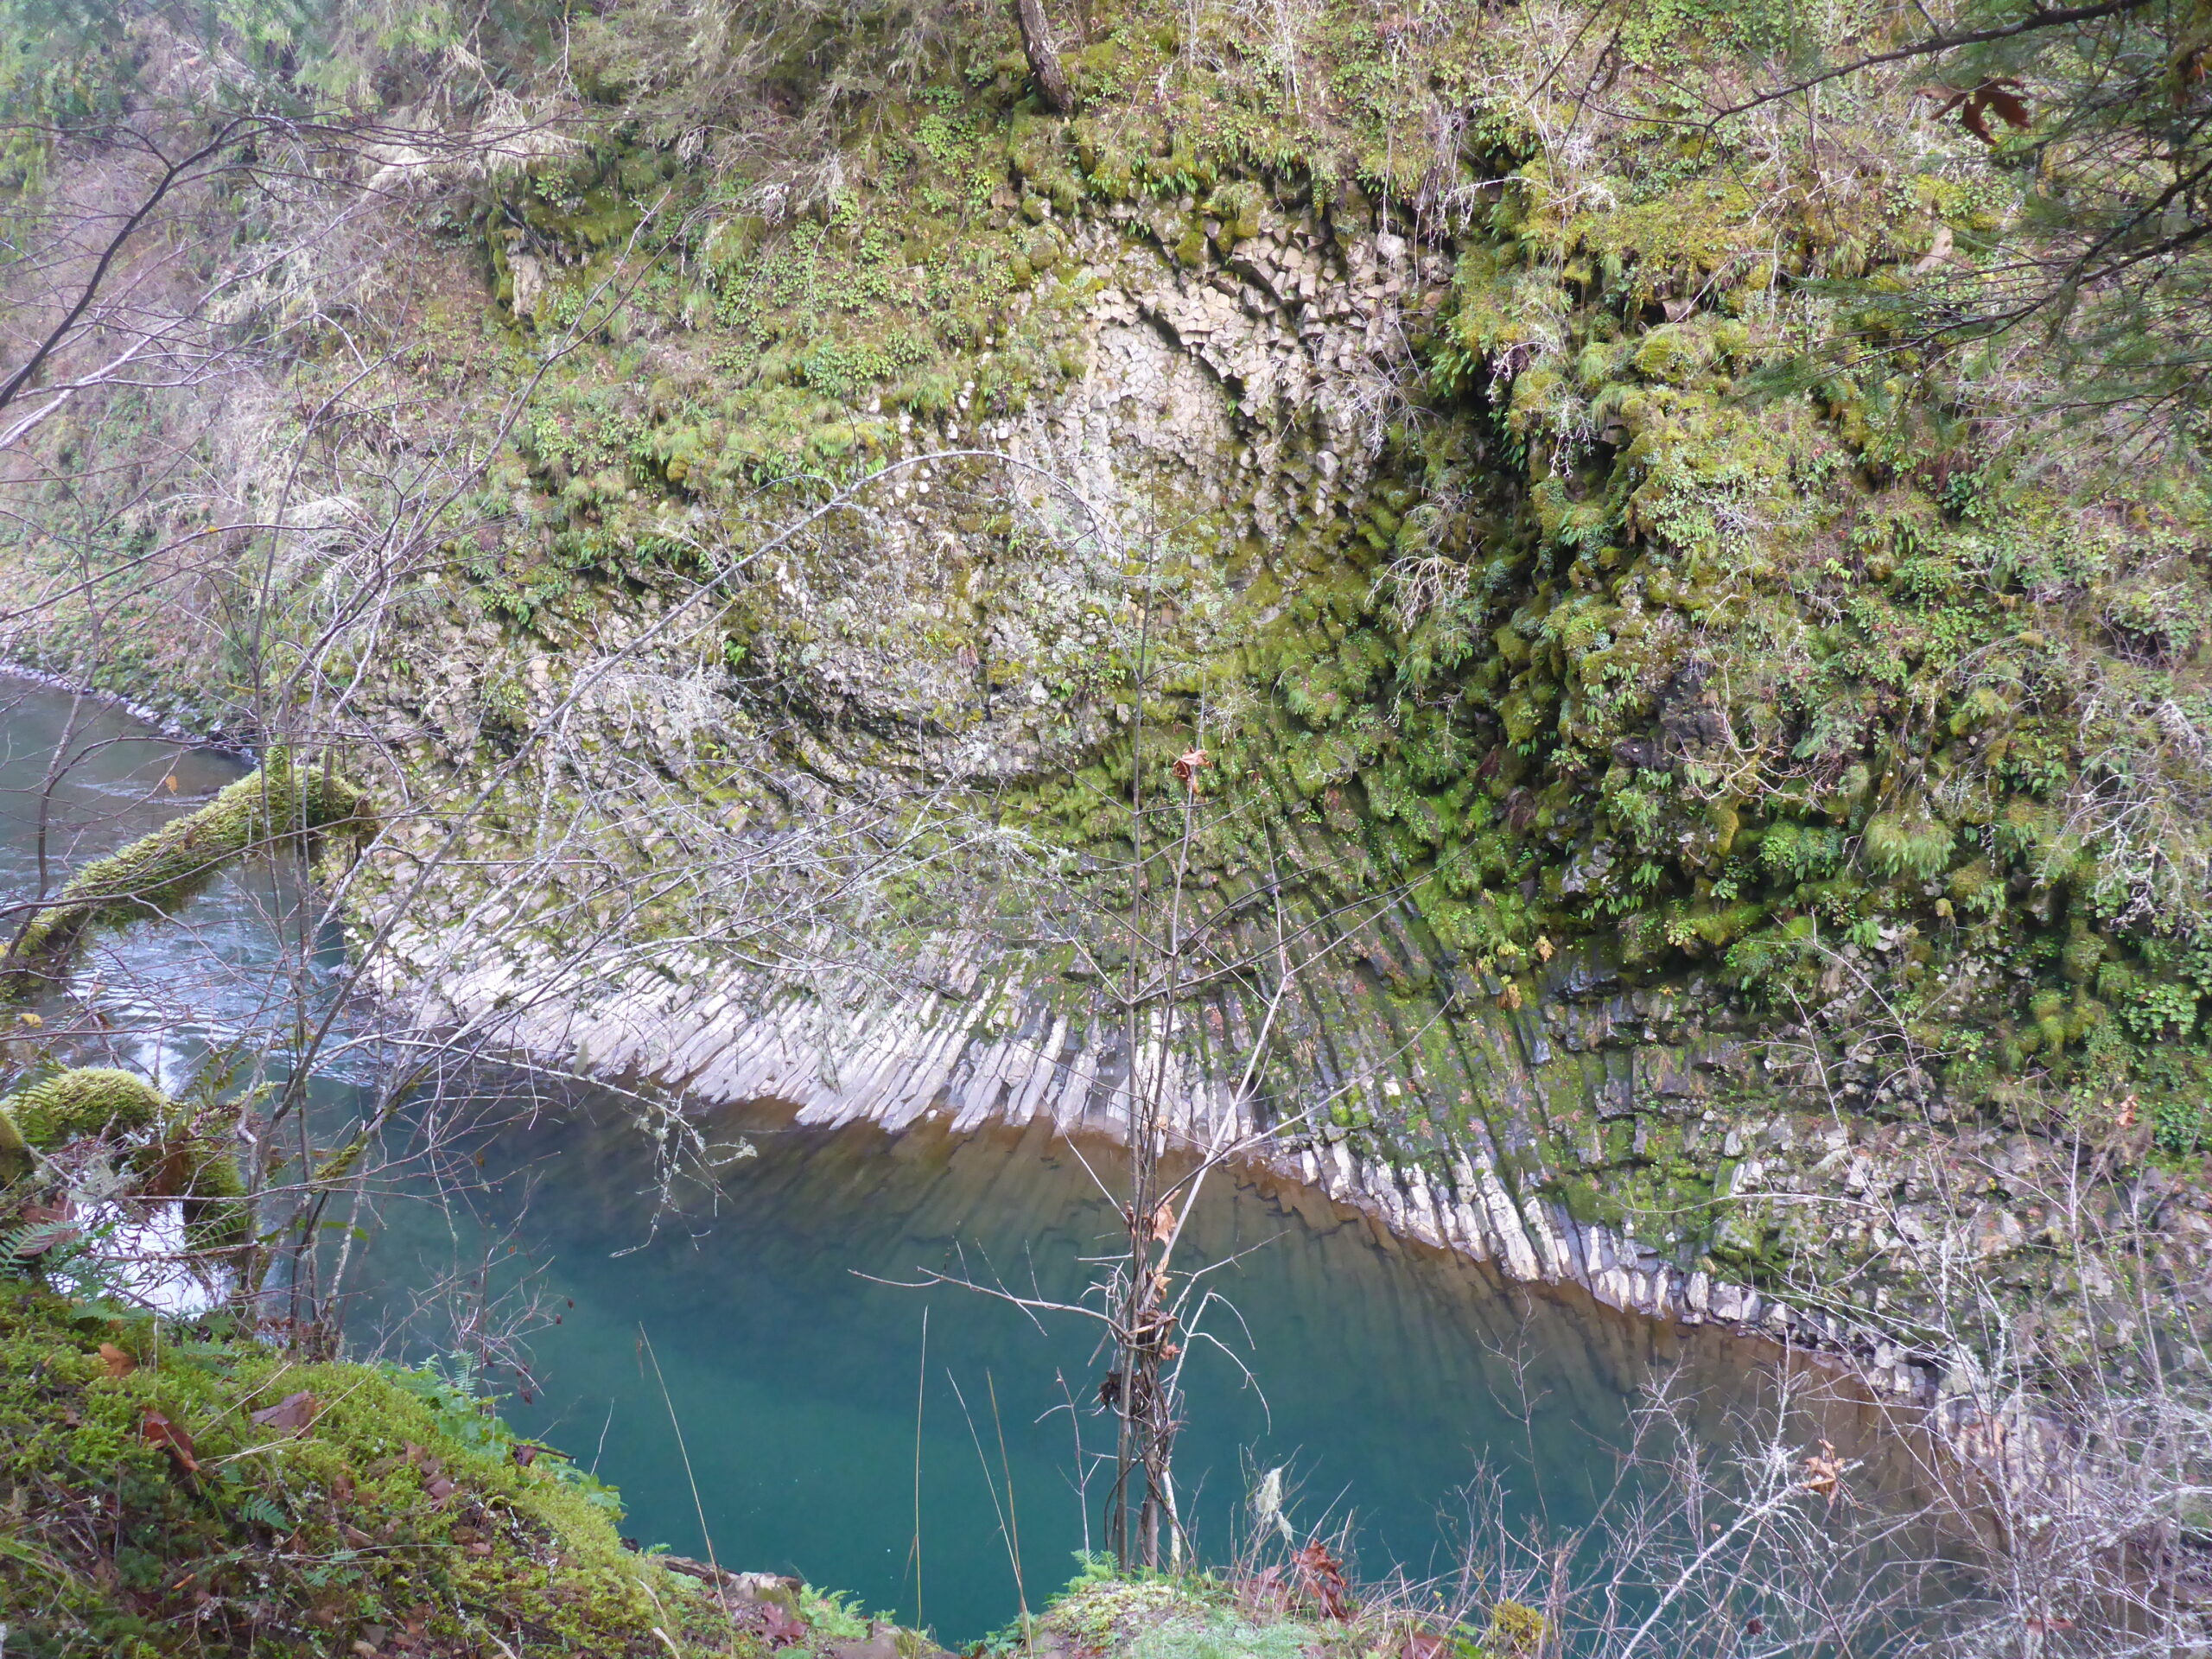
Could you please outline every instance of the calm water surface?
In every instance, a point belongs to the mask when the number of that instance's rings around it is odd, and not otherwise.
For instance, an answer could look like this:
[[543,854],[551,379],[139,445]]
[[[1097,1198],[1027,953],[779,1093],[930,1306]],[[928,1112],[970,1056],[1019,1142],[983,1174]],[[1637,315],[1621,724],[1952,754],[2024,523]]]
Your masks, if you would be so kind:
[[[1071,1300],[1119,1230],[1083,1158],[1039,1131],[977,1135],[796,1128],[773,1107],[716,1116],[715,1128],[758,1149],[652,1229],[653,1168],[641,1136],[604,1103],[494,1138],[466,1227],[423,1211],[390,1216],[379,1271],[416,1284],[505,1262],[558,1324],[535,1336],[531,1402],[512,1414],[621,1484],[636,1536],[703,1556],[701,1510],[718,1559],[855,1589],[874,1606],[916,1615],[913,1549],[918,1396],[922,1614],[950,1636],[974,1637],[1011,1616],[1015,1587],[1001,1516],[1008,1484],[1027,1590],[1057,1588],[1086,1541],[1077,1434],[1090,1454],[1110,1448],[1110,1420],[1088,1411],[1104,1368],[1087,1320],[1024,1313],[973,1290],[901,1287],[931,1270]],[[1351,1523],[1360,1567],[1430,1573],[1449,1567],[1459,1491],[1486,1463],[1509,1476],[1522,1513],[1567,1524],[1586,1519],[1615,1471],[1631,1392],[1661,1369],[1680,1365],[1724,1408],[1750,1403],[1767,1351],[1715,1332],[1669,1333],[1586,1301],[1510,1291],[1484,1268],[1390,1241],[1355,1212],[1217,1175],[1181,1247],[1191,1263],[1222,1263],[1216,1304],[1185,1375],[1190,1409],[1176,1464],[1208,1553],[1227,1554],[1243,1528],[1255,1471],[1287,1467],[1300,1528]],[[1101,1477],[1089,1505],[1095,1543]]]
[[[485,1135],[466,1181],[395,1195],[382,1209],[347,1325],[353,1344],[413,1357],[470,1330],[534,1322],[525,1373],[494,1372],[512,1417],[620,1487],[632,1536],[744,1568],[791,1572],[968,1640],[1013,1618],[1020,1580],[1033,1605],[1064,1580],[1096,1533],[1102,1475],[1084,1500],[1079,1476],[1111,1442],[1109,1420],[1090,1410],[1103,1367],[1089,1321],[1024,1312],[974,1291],[887,1283],[945,1272],[1059,1300],[1074,1297],[1119,1225],[1082,1157],[1043,1135],[799,1130],[774,1103],[710,1116],[710,1135],[734,1152],[713,1186],[684,1183],[664,1210],[648,1144],[620,1098],[594,1091]],[[1250,1522],[1245,1500],[1260,1471],[1286,1467],[1299,1528],[1349,1526],[1361,1569],[1432,1573],[1450,1565],[1459,1491],[1486,1465],[1505,1475],[1518,1515],[1565,1524],[1586,1518],[1614,1476],[1635,1390],[1675,1368],[1709,1395],[1714,1433],[1771,1388],[1770,1351],[1713,1331],[1675,1332],[1613,1314],[1576,1294],[1529,1294],[1475,1265],[1391,1242],[1360,1216],[1247,1177],[1213,1179],[1184,1247],[1184,1265],[1226,1264],[1185,1375],[1190,1408],[1176,1467],[1203,1550],[1225,1555]],[[112,1018],[91,1046],[179,1087],[209,1048],[256,1032],[281,1037],[301,971],[311,997],[338,965],[327,942],[283,974],[287,882],[265,868],[228,874],[167,928],[148,924],[103,939],[83,969]],[[243,770],[230,758],[182,749],[109,710],[40,689],[0,686],[0,886],[16,904],[35,887],[36,795],[66,730],[73,760],[50,808],[50,880],[194,804]],[[340,1068],[318,1083],[324,1109],[342,1113],[364,1079]],[[1110,1152],[1084,1149],[1110,1182]]]

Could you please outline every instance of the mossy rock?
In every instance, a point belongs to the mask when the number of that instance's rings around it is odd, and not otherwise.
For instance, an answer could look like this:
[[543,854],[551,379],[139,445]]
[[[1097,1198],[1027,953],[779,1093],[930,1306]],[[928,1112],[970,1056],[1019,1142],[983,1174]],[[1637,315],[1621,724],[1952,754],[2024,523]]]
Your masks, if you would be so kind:
[[622,1547],[615,1495],[551,1455],[518,1455],[522,1444],[471,1394],[435,1374],[379,1366],[317,1362],[218,1328],[179,1332],[85,1316],[59,1297],[0,1284],[0,1440],[15,1506],[0,1557],[0,1617],[16,1649],[35,1655],[334,1654],[387,1650],[404,1634],[413,1652],[629,1656],[729,1654],[744,1640],[698,1584]]
[[35,1154],[56,1150],[74,1141],[110,1135],[139,1136],[154,1130],[129,1160],[142,1197],[180,1199],[189,1243],[195,1249],[230,1249],[245,1242],[251,1224],[245,1185],[235,1157],[220,1136],[195,1131],[184,1109],[149,1082],[132,1073],[111,1068],[72,1068],[30,1084],[0,1102],[0,1185],[21,1181],[37,1166]]
[[88,1067],[66,1071],[20,1090],[0,1103],[0,1111],[29,1148],[48,1149],[75,1138],[144,1129],[168,1118],[175,1109],[168,1096],[143,1078],[119,1069]]

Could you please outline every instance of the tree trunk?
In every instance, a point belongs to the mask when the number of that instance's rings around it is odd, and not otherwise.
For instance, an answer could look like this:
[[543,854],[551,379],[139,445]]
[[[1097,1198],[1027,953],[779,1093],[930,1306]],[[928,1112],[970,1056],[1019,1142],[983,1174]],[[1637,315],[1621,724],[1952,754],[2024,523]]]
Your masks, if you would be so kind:
[[1049,23],[1040,0],[1015,0],[1015,11],[1033,81],[1044,104],[1053,112],[1065,115],[1074,111],[1075,100],[1072,90],[1057,56]]

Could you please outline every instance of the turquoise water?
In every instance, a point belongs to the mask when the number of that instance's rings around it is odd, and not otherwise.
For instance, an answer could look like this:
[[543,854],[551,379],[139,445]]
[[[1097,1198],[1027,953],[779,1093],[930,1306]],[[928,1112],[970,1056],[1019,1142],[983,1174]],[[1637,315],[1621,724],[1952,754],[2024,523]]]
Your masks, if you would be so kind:
[[[904,1287],[931,1271],[1071,1300],[1119,1229],[1083,1160],[1039,1131],[970,1136],[793,1128],[774,1107],[717,1115],[715,1129],[758,1149],[652,1226],[652,1166],[639,1136],[602,1102],[493,1137],[463,1225],[423,1210],[390,1213],[378,1271],[417,1283],[486,1272],[561,1321],[534,1334],[529,1374],[499,1371],[517,1419],[621,1485],[638,1539],[752,1569],[795,1573],[964,1640],[1007,1621],[1019,1605],[1011,1541],[1019,1535],[1022,1590],[1033,1603],[1071,1574],[1073,1553],[1097,1541],[1103,1474],[1083,1502],[1077,1473],[1110,1446],[1110,1419],[1088,1412],[1104,1365],[1086,1319],[1025,1313],[972,1289]],[[1451,1567],[1462,1489],[1486,1464],[1506,1476],[1521,1516],[1567,1526],[1586,1520],[1614,1477],[1631,1391],[1676,1363],[1714,1391],[1714,1409],[1745,1404],[1767,1367],[1766,1351],[1715,1332],[1674,1332],[1569,1298],[1515,1291],[1482,1268],[1388,1240],[1363,1217],[1302,1195],[1269,1193],[1247,1176],[1211,1185],[1183,1244],[1192,1262],[1228,1262],[1205,1326],[1224,1349],[1193,1348],[1177,1471],[1202,1551],[1218,1560],[1235,1553],[1257,1471],[1287,1467],[1299,1529],[1349,1528],[1358,1567],[1428,1576]],[[914,1571],[918,1478],[921,1573]]]
[[[419,1102],[416,1117],[505,1119],[435,1172],[419,1166],[388,1185],[346,1316],[356,1351],[483,1353],[512,1417],[621,1488],[630,1535],[741,1568],[795,1573],[959,1641],[976,1638],[1058,1587],[1098,1533],[1110,1421],[1090,1410],[1103,1367],[1089,1321],[1027,1313],[977,1291],[909,1284],[934,1271],[1058,1301],[1075,1297],[1119,1223],[1082,1158],[1047,1136],[798,1129],[772,1102],[702,1120],[732,1156],[714,1182],[659,1191],[647,1141],[619,1096],[593,1090],[547,1099],[496,1075],[471,1084],[478,1095]],[[1707,1391],[1714,1433],[1772,1387],[1771,1351],[1713,1331],[1676,1331],[1613,1314],[1575,1294],[1529,1294],[1478,1266],[1395,1242],[1313,1194],[1273,1192],[1249,1177],[1214,1179],[1185,1237],[1184,1265],[1219,1264],[1204,1330],[1221,1344],[1193,1344],[1176,1477],[1201,1551],[1226,1560],[1251,1525],[1246,1497],[1262,1471],[1284,1467],[1299,1530],[1345,1530],[1361,1571],[1430,1575],[1452,1565],[1463,1487],[1487,1466],[1503,1475],[1520,1522],[1562,1527],[1586,1519],[1615,1476],[1634,1391],[1672,1368]],[[338,960],[327,940],[286,950],[296,877],[262,866],[226,876],[168,925],[143,925],[100,940],[79,979],[105,1013],[77,1052],[181,1083],[215,1049],[281,1074],[297,1000],[327,997]],[[73,760],[51,804],[53,877],[186,809],[241,772],[238,762],[159,741],[125,715],[18,685],[0,692],[0,887],[18,900],[35,885],[35,796],[66,732]],[[357,1109],[370,1079],[359,1054],[318,1077],[319,1109],[336,1118]],[[1084,1149],[1110,1184],[1110,1152]]]

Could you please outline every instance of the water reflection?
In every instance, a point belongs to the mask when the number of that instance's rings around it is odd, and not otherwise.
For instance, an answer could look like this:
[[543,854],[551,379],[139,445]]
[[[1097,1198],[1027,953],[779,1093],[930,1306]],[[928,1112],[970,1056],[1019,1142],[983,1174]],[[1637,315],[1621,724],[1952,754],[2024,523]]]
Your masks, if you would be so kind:
[[[1111,1421],[1087,1411],[1103,1368],[1092,1326],[1070,1315],[1042,1320],[972,1291],[899,1287],[927,1268],[1071,1300],[1089,1278],[1082,1259],[1113,1248],[1120,1222],[1090,1172],[1112,1178],[1109,1148],[1075,1150],[1042,1129],[976,1135],[798,1128],[772,1106],[718,1115],[716,1131],[758,1153],[725,1165],[715,1190],[677,1190],[683,1216],[648,1224],[658,1194],[649,1146],[613,1100],[603,1096],[492,1136],[460,1224],[421,1211],[391,1213],[379,1272],[472,1284],[486,1261],[532,1264],[528,1287],[558,1323],[537,1332],[532,1376],[511,1378],[520,1420],[621,1483],[639,1537],[752,1568],[793,1572],[913,1618],[917,1397],[920,1394],[921,1613],[950,1636],[973,1637],[1012,1616],[1015,1587],[999,1499],[1011,1484],[1027,1589],[1056,1586],[1096,1530],[1103,1478],[1078,1499],[1079,1456],[1109,1449]],[[1665,1374],[1703,1397],[1702,1430],[1719,1440],[1773,1387],[1772,1347],[1712,1329],[1684,1330],[1618,1315],[1579,1295],[1510,1287],[1486,1268],[1390,1239],[1363,1216],[1249,1173],[1211,1185],[1178,1251],[1187,1263],[1227,1262],[1207,1327],[1224,1347],[1193,1349],[1178,1473],[1210,1556],[1232,1551],[1256,1471],[1287,1466],[1300,1529],[1350,1524],[1362,1569],[1446,1570],[1459,1490],[1486,1465],[1505,1475],[1520,1524],[1580,1525],[1615,1480],[1634,1394]],[[1828,1409],[1824,1433],[1864,1441],[1875,1420],[1845,1405]]]
[[[349,1336],[412,1358],[429,1347],[483,1347],[541,1309],[527,1370],[499,1379],[521,1425],[574,1452],[622,1489],[636,1536],[745,1567],[791,1571],[964,1638],[1005,1623],[1017,1608],[1014,1547],[1033,1603],[1061,1581],[1095,1534],[1103,1481],[1084,1471],[1110,1444],[1109,1421],[1089,1410],[1103,1367],[1093,1328],[1072,1316],[1039,1321],[987,1295],[891,1285],[934,1269],[1068,1300],[1121,1228],[1092,1172],[1113,1178],[1109,1153],[1025,1135],[799,1129],[774,1105],[715,1114],[710,1132],[733,1151],[714,1183],[660,1187],[651,1141],[613,1093],[537,1101],[497,1084],[482,1097],[450,1091],[418,1102],[413,1125],[498,1120],[460,1159],[395,1166],[349,1310]],[[1234,1548],[1256,1472],[1285,1467],[1300,1529],[1350,1528],[1361,1568],[1431,1573],[1448,1567],[1456,1491],[1485,1466],[1506,1476],[1516,1526],[1564,1528],[1586,1521],[1616,1478],[1636,1392],[1670,1375],[1704,1401],[1698,1433],[1720,1443],[1776,1387],[1775,1353],[1764,1344],[1618,1316],[1573,1293],[1530,1293],[1474,1264],[1391,1240],[1360,1214],[1249,1173],[1212,1182],[1179,1253],[1185,1266],[1230,1262],[1185,1377],[1191,1405],[1177,1471],[1202,1547],[1218,1560]],[[59,1045],[50,1031],[6,1033],[18,1063],[32,1050],[133,1066],[177,1089],[213,1057],[246,1063],[228,1086],[284,1075],[294,1022],[327,997],[341,959],[331,938],[301,939],[296,862],[264,861],[225,875],[172,919],[97,936],[76,978],[86,1016]],[[35,842],[45,826],[49,893],[74,868],[193,806],[245,771],[239,762],[162,740],[121,712],[44,689],[16,688],[0,701],[0,885],[16,910],[40,887]],[[335,1143],[373,1084],[367,1049],[326,1051],[312,1092]],[[1884,1442],[1873,1408],[1831,1403],[1817,1427],[1855,1455]]]

